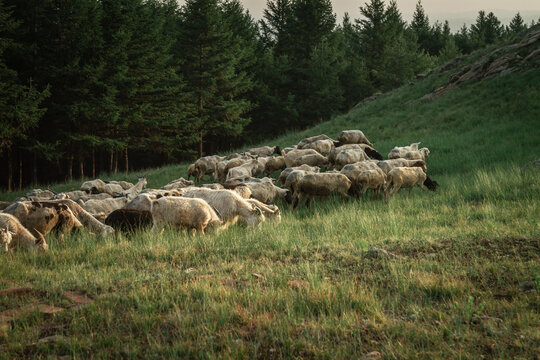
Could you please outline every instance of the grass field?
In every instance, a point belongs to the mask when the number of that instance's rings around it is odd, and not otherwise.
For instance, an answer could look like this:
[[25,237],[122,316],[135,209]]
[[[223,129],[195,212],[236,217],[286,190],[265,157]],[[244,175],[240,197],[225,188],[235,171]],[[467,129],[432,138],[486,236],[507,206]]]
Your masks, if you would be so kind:
[[[262,359],[297,358],[355,359],[376,350],[383,358],[532,359],[540,357],[540,168],[532,166],[522,170],[523,165],[540,157],[540,69],[534,69],[468,85],[429,102],[416,100],[444,83],[453,72],[438,73],[394,91],[391,95],[303,132],[293,132],[267,144],[285,146],[298,142],[302,137],[324,133],[334,138],[343,129],[361,128],[384,156],[393,146],[418,141],[431,149],[427,172],[442,185],[437,192],[400,192],[387,203],[372,198],[371,193],[358,201],[335,198],[315,201],[311,209],[300,208],[295,214],[281,203],[283,221],[278,224],[267,222],[255,229],[233,227],[217,235],[202,236],[168,231],[161,234],[141,233],[131,237],[99,238],[86,234],[49,238],[50,252],[36,255],[20,252],[0,258],[0,289],[29,285],[37,291],[16,297],[0,296],[0,312],[39,303],[66,309],[51,316],[30,308],[0,331],[0,359],[63,357],[80,358],[162,358],[166,357]],[[187,173],[185,164],[146,171],[150,187],[158,187]],[[86,306],[77,306],[63,294],[69,290],[84,293],[92,299]],[[367,250],[375,246],[398,256],[388,257]],[[79,187],[80,183],[51,186],[56,191]],[[1,199],[11,199],[21,194],[2,194]],[[48,342],[37,340],[56,335]]]

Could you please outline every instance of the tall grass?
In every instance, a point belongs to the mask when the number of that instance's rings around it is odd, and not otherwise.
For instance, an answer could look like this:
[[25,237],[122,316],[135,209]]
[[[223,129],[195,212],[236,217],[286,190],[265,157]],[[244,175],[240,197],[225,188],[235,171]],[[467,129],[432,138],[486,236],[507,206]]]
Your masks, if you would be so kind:
[[[540,70],[533,70],[469,85],[427,103],[417,99],[444,83],[449,74],[436,74],[356,110],[308,130],[291,134],[268,142],[285,147],[304,137],[324,133],[334,137],[343,129],[361,128],[384,155],[394,146],[419,141],[433,151],[428,159],[428,173],[442,185],[436,193],[414,189],[410,195],[402,191],[385,203],[369,194],[358,200],[336,198],[316,199],[309,210],[302,206],[294,213],[282,202],[282,223],[267,222],[254,229],[236,226],[215,235],[201,236],[168,229],[159,235],[145,231],[129,237],[100,238],[88,233],[49,237],[50,251],[44,254],[17,253],[0,257],[0,288],[27,285],[44,292],[16,298],[0,297],[0,312],[37,301],[63,307],[73,305],[62,295],[65,290],[80,290],[95,299],[93,303],[48,317],[36,311],[27,312],[0,332],[0,359],[70,356],[77,358],[319,358],[358,358],[371,351],[380,351],[384,358],[533,358],[538,355],[540,318],[538,310],[538,280],[540,276],[540,176],[538,168],[519,169],[524,163],[538,157],[540,146],[537,129]],[[184,165],[145,171],[151,187],[157,187],[186,174]],[[370,247],[384,248],[400,257],[371,256]],[[48,335],[62,335],[55,343],[31,345]],[[526,293],[520,284],[531,280],[537,288]],[[51,186],[55,189],[78,188],[77,183]],[[15,194],[2,194],[5,199]]]

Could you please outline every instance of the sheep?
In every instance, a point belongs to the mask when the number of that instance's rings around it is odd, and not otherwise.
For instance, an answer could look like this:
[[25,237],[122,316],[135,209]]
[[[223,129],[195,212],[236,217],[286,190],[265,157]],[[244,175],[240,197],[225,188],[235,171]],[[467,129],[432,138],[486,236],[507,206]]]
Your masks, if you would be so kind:
[[317,155],[322,156],[316,150],[310,149],[296,149],[289,152],[285,155],[284,156],[284,160],[287,167],[293,167],[296,159],[299,157],[306,155]]
[[[350,192],[358,195],[364,193],[368,188],[375,189],[375,187],[370,185],[376,180],[368,182],[368,186],[365,190],[364,187],[365,180],[363,173],[367,171],[374,171],[379,174],[376,178],[377,181],[382,182],[382,185],[384,185],[385,175],[383,171],[379,168],[375,162],[369,161],[362,161],[352,164],[345,165],[340,172],[349,178],[352,183],[351,187]],[[379,190],[376,190],[377,195]]]
[[142,193],[144,194],[140,194],[124,206],[124,209],[134,209],[142,211],[151,211],[152,205],[153,200],[157,199],[157,196],[151,193]]
[[428,148],[422,148],[422,149],[415,151],[410,151],[405,154],[404,158],[410,160],[425,160],[426,157],[428,157],[430,152]]
[[351,149],[347,150],[343,150],[336,155],[335,162],[335,168],[340,171],[344,166],[348,164],[352,164],[360,161],[369,160],[369,158],[366,154],[362,149]]
[[8,228],[12,233],[12,239],[9,245],[11,247],[21,248],[30,251],[34,251],[38,250],[43,251],[48,251],[48,246],[45,237],[39,231],[37,238],[28,231],[19,221],[15,216],[5,213],[0,213],[0,228]]
[[267,161],[265,166],[264,173],[268,176],[269,176],[276,171],[285,169],[286,167],[285,161],[283,156],[277,156],[279,157],[274,157],[270,159]]
[[388,195],[393,195],[401,188],[409,188],[409,194],[413,187],[417,185],[423,190],[425,190],[424,185],[423,185],[426,179],[426,174],[421,168],[417,167],[398,167],[391,170],[387,175],[387,183],[385,191]]
[[79,202],[82,208],[94,216],[101,213],[105,215],[105,217],[115,210],[122,208],[131,200],[126,197],[119,197],[117,198],[108,199],[100,200],[89,200],[84,203]]
[[411,145],[407,146],[394,146],[394,147],[388,154],[388,159],[398,159],[404,157],[406,153],[410,151],[414,151],[418,150],[418,145],[420,145],[419,141],[418,143],[412,143]]
[[283,184],[283,187],[294,193],[294,188],[301,178],[302,179],[305,175],[313,173],[312,172],[304,170],[293,170],[293,171],[289,173],[286,179]]
[[9,252],[9,245],[10,245],[12,241],[12,237],[15,233],[9,230],[9,227],[5,227],[0,229],[0,245],[2,245],[3,246],[6,253]]
[[226,179],[230,179],[235,177],[246,176],[252,176],[253,170],[259,165],[257,159],[252,159],[252,160],[240,166],[235,167],[228,170]]
[[225,159],[217,155],[210,156],[206,156],[201,158],[197,160],[194,164],[197,174],[196,180],[199,181],[206,175],[213,175],[216,170],[216,166],[218,162]]
[[384,199],[386,202],[386,194],[385,189],[386,177],[383,171],[379,168],[375,170],[370,170],[362,171],[356,178],[356,183],[358,187],[359,194],[363,194],[369,189],[373,189],[377,198],[379,194],[382,190]]
[[26,193],[26,197],[29,198],[52,199],[51,198],[55,196],[55,193],[49,190],[33,189]]
[[254,148],[247,150],[247,154],[248,153],[255,156],[271,156],[274,154],[281,154],[281,150],[280,150],[279,146],[272,146],[274,147],[268,146],[263,146],[265,147]]
[[250,226],[254,226],[265,220],[264,216],[261,209],[251,204],[244,199],[236,192],[229,190],[221,190],[197,189],[188,192],[183,196],[190,198],[201,198],[208,202],[213,208],[217,209],[225,224],[234,224],[241,218]]
[[160,188],[163,190],[170,190],[183,188],[185,187],[194,185],[194,182],[192,181],[187,180],[182,177],[181,178],[174,180],[170,182],[166,185]]
[[236,167],[241,166],[245,164],[252,159],[248,159],[244,157],[239,157],[241,158],[236,158],[229,160],[224,160],[217,164],[216,169],[215,179],[221,181],[226,179],[229,170]]
[[39,237],[38,232],[46,235],[55,227],[58,222],[58,215],[56,209],[39,207],[34,204],[37,204],[27,201],[22,202],[16,202],[2,212],[15,216],[24,227],[31,230],[30,231],[34,236]]
[[157,232],[164,228],[167,224],[175,227],[186,228],[190,228],[196,231],[200,231],[204,236],[206,228],[216,231],[223,226],[223,223],[214,209],[204,200],[196,198],[187,198],[166,197],[153,201],[151,214],[153,219],[153,224],[152,231]]
[[[113,197],[112,195],[105,193],[101,193],[97,194],[89,194],[81,196],[76,200],[74,201],[78,202],[81,201],[85,202],[89,200],[97,200],[112,199]],[[40,199],[43,200],[45,199]]]
[[87,227],[91,230],[98,232],[102,236],[108,236],[114,234],[114,229],[109,226],[103,224],[99,221],[92,215],[85,210],[78,204],[72,200],[67,199],[63,200],[57,200],[41,201],[40,204],[44,207],[57,207],[59,203],[67,206],[84,227]]
[[335,193],[340,194],[345,197],[348,197],[348,192],[352,184],[352,183],[345,175],[338,173],[317,173],[313,174],[307,174],[294,185],[294,201],[293,208],[294,210],[304,197],[309,196],[306,204],[308,208],[314,196],[327,196]]
[[367,138],[361,130],[344,130],[338,135],[337,139],[340,145],[347,144],[362,144],[360,143],[366,144],[370,146],[374,146],[373,145]]
[[235,177],[227,180],[221,185],[225,187],[226,188],[230,188],[229,186],[233,185],[237,185],[248,182],[252,180],[256,179],[256,178],[249,176],[238,176],[240,177]]
[[285,182],[288,176],[292,171],[297,170],[302,170],[311,172],[316,173],[320,172],[320,168],[315,166],[316,167],[312,167],[308,165],[304,164],[303,165],[296,167],[290,167],[283,170],[280,174],[278,178],[278,182],[282,183],[280,184],[285,184]]
[[121,195],[124,196],[130,200],[136,197],[143,189],[147,184],[147,180],[146,177],[139,177],[138,180],[137,184],[136,184],[130,188],[121,192]]
[[246,184],[242,184],[240,185],[235,187],[234,190],[237,193],[244,199],[248,199],[252,197],[252,191],[250,187],[246,186]]
[[300,141],[297,146],[298,149],[303,149],[306,145],[314,142],[320,140],[330,140],[334,141],[331,138],[324,134],[321,134],[321,135],[305,138]]
[[263,181],[259,182],[249,182],[244,185],[251,190],[251,197],[256,199],[263,203],[269,204],[274,202],[276,198],[281,198],[290,203],[291,199],[290,191],[286,189],[282,189],[276,186],[270,181]]
[[388,155],[388,159],[394,159],[403,158],[407,152],[412,151],[414,151],[418,150],[418,145],[419,147],[420,142],[416,143],[413,143],[408,146],[401,147],[397,147],[397,146],[392,149]]
[[284,156],[290,152],[297,149],[297,145],[293,145],[293,146],[286,147],[281,150],[281,155]]
[[109,214],[105,220],[105,224],[117,230],[128,233],[143,229],[152,226],[153,222],[151,212],[146,210],[130,209],[126,209],[124,208],[115,210]]
[[334,144],[334,140],[330,139],[321,139],[323,140],[318,140],[304,145],[301,149],[311,149],[315,150],[324,156],[328,156],[331,151],[335,148]]
[[188,182],[191,176],[192,177],[195,179],[199,178],[198,177],[198,170],[195,164],[191,164],[188,167],[187,174],[187,178]]
[[117,196],[121,195],[124,190],[122,186],[117,184],[108,184],[106,183],[103,188],[103,192],[113,196]]
[[69,199],[75,201],[77,201],[83,197],[89,196],[91,194],[90,191],[75,190],[75,191],[66,192],[60,193],[54,196],[55,197],[51,200],[60,200]]
[[280,210],[276,205],[270,204],[265,204],[256,199],[246,199],[246,201],[261,209],[266,219],[280,223],[281,219],[281,214]]
[[327,157],[331,165],[335,164],[336,157],[341,151],[346,150],[362,150],[362,147],[358,144],[346,144],[335,148],[331,150]]
[[420,167],[425,173],[427,170],[425,161],[421,160],[409,160],[400,158],[396,159],[380,161],[377,164],[378,167],[382,169],[385,174],[388,174],[393,168],[400,167]]
[[328,167],[329,165],[328,159],[324,156],[318,153],[314,154],[310,154],[301,156],[294,159],[293,161],[289,162],[289,167],[293,167],[303,165],[322,167]]
[[106,183],[112,184],[116,184],[121,186],[124,190],[127,190],[135,186],[135,184],[125,181],[118,181],[112,180],[114,181],[106,181]]
[[85,192],[90,193],[96,194],[105,192],[104,187],[105,189],[106,182],[100,179],[94,179],[96,180],[92,180],[84,182],[81,186],[80,190]]
[[252,171],[252,175],[253,177],[257,177],[263,174],[266,168],[266,163],[272,159],[272,157],[260,157],[256,159],[256,164],[253,169]]
[[0,201],[0,211],[1,211],[8,207],[12,204],[13,204],[13,202],[5,201]]

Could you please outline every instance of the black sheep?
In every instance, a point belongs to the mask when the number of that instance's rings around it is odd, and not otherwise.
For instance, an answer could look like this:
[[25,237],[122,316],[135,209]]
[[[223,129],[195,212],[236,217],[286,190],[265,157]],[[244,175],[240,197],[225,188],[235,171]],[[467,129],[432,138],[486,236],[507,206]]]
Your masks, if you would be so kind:
[[153,222],[151,212],[143,210],[133,209],[119,209],[112,212],[105,220],[105,224],[110,226],[117,230],[128,233],[148,227],[152,226]]

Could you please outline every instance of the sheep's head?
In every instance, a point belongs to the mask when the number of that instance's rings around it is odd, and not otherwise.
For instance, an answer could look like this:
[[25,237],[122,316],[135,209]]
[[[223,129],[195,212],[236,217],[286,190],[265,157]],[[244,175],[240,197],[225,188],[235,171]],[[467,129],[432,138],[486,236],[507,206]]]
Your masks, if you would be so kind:
[[275,146],[274,149],[273,155],[274,154],[281,155],[281,150],[279,146]]
[[2,244],[3,245],[6,252],[10,251],[9,250],[9,246],[12,240],[12,235],[16,234],[15,233],[10,231],[8,227],[6,227],[1,229],[0,230],[0,244]]
[[35,244],[41,251],[47,251],[48,249],[48,245],[47,243],[44,235],[36,229],[34,227],[35,234],[36,232],[38,236],[37,237]]
[[410,149],[413,150],[418,150],[418,146],[419,146],[421,142],[417,142],[419,143],[411,143],[410,145]]
[[425,159],[426,156],[427,158],[430,152],[428,148],[423,148],[419,150],[421,151],[419,152],[423,152],[422,153]]

